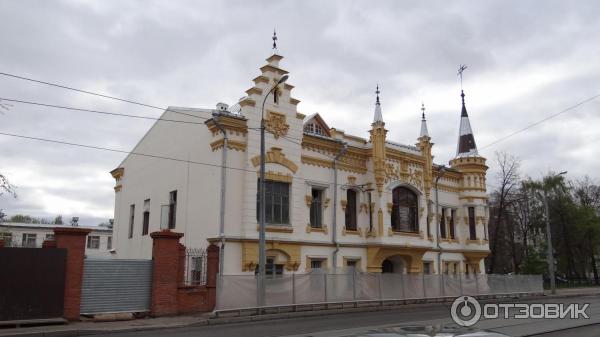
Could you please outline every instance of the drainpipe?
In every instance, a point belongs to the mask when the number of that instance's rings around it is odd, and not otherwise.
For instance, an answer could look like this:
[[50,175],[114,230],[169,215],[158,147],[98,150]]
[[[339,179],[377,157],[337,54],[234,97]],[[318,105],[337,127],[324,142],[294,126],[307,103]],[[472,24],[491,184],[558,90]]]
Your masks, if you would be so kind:
[[342,147],[339,152],[336,156],[333,161],[334,175],[334,195],[333,206],[332,235],[332,239],[335,249],[332,255],[332,261],[333,271],[337,266],[337,254],[339,251],[339,244],[337,241],[337,195],[338,187],[337,180],[338,176],[337,171],[337,162],[340,157],[346,153],[347,149],[347,143],[340,141],[338,141]]
[[439,206],[439,190],[438,186],[439,180],[442,176],[446,169],[443,165],[438,168],[438,170],[435,182],[435,208],[434,213],[435,211],[436,227],[436,240],[438,251],[437,263],[438,265],[438,273],[441,279],[443,273],[441,264],[441,260],[442,248],[440,244],[440,219],[438,210]]
[[227,133],[223,125],[219,123],[219,112],[213,112],[213,120],[217,128],[222,132],[223,136],[223,146],[221,164],[220,198],[219,225],[219,235],[221,243],[220,247],[219,256],[219,274],[223,276],[224,260],[225,238],[224,230],[225,226],[224,215],[225,217],[225,207],[226,185],[226,168],[227,160],[228,138]]

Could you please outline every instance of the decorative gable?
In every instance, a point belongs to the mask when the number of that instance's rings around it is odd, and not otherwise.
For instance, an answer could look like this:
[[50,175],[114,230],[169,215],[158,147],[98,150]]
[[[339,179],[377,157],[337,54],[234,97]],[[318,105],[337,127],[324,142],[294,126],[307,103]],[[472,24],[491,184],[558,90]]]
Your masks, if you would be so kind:
[[304,128],[303,131],[310,134],[314,135],[327,137],[331,137],[330,129],[328,126],[318,113],[316,113],[311,116],[309,116],[304,124]]

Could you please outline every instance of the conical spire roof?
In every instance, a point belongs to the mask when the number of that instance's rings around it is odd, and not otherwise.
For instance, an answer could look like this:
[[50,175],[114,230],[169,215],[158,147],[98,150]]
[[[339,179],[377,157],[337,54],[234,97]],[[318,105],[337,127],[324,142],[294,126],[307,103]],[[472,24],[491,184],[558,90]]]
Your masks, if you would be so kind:
[[459,136],[457,148],[457,157],[466,156],[474,156],[478,155],[478,153],[475,141],[469,120],[464,98],[465,96],[464,91],[461,90],[462,105],[460,125],[459,132]]
[[420,133],[420,137],[429,137],[429,135],[426,121],[425,114],[425,110],[424,103],[422,103],[422,108],[421,106],[422,113],[421,128]]
[[378,85],[377,84],[376,91],[376,100],[374,116],[373,122],[383,122],[382,114],[381,110],[381,106],[379,97],[379,93],[380,93]]

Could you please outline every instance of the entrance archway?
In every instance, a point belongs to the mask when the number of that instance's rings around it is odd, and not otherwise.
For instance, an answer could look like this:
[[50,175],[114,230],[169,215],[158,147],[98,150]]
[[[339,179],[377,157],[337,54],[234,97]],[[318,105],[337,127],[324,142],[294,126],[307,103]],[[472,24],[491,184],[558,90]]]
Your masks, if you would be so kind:
[[382,262],[382,273],[393,273],[394,271],[394,266],[392,262],[389,260],[387,259]]
[[381,267],[382,273],[387,273],[406,274],[406,263],[403,257],[399,255],[395,255],[387,258],[382,262]]

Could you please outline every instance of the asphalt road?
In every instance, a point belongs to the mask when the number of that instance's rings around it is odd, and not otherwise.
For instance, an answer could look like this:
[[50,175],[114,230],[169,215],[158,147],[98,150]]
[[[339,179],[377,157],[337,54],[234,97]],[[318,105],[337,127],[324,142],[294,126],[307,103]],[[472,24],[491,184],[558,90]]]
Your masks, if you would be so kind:
[[[450,323],[450,304],[428,304],[411,306],[393,310],[342,314],[272,320],[242,323],[210,325],[206,326],[113,334],[109,336],[122,337],[158,336],[165,337],[175,336],[214,337],[265,337],[269,336],[302,337],[340,337],[351,336],[388,327],[407,325],[429,325],[433,326]],[[538,336],[543,337],[566,336],[600,336],[600,296],[587,296],[570,298],[534,300],[519,300],[509,301],[514,303],[590,303],[587,312],[591,319],[536,319],[518,320],[513,318],[505,319],[492,319],[480,321],[477,326],[484,329],[501,333],[511,336]]]

